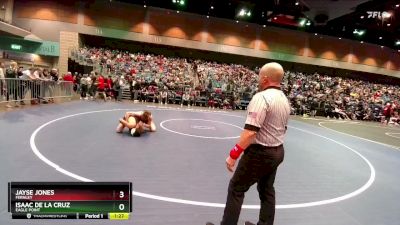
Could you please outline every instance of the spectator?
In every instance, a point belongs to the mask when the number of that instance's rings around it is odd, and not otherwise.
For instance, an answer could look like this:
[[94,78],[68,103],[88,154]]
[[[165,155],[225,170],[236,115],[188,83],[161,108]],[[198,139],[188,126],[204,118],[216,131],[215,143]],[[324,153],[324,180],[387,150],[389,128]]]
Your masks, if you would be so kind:
[[97,84],[97,93],[95,95],[94,99],[97,99],[98,96],[101,95],[105,102],[107,99],[105,92],[105,81],[103,75],[101,75],[98,77]]
[[382,120],[383,118],[382,122],[386,123],[386,125],[388,125],[390,121],[391,115],[393,114],[393,110],[390,102],[386,103],[386,105],[383,110],[383,115]]
[[161,91],[160,98],[160,104],[167,104],[168,102],[168,91],[165,89]]
[[75,82],[74,81],[74,79],[71,72],[66,72],[68,73],[63,76],[63,81]]
[[4,71],[4,66],[2,62],[0,62],[0,103],[3,99],[3,96],[6,96],[6,85]]
[[88,98],[87,99],[88,83],[88,75],[86,74],[85,73],[81,79],[80,84],[81,82],[81,88],[80,99],[83,100],[81,99],[87,100]]
[[[49,102],[54,102],[52,101],[54,96],[52,84],[52,79],[49,71],[47,70],[49,69],[43,69],[42,76],[42,86],[43,92],[41,96],[41,97],[44,101],[45,104]],[[46,95],[48,92],[49,96],[47,100],[46,98]]]
[[16,107],[18,107],[17,101],[18,93],[18,85],[17,81],[18,75],[17,71],[18,71],[17,63],[15,62],[11,62],[10,66],[6,69],[5,73],[6,83],[6,101],[8,102],[6,106],[8,108],[12,108],[13,106],[10,103],[10,95],[12,95],[14,100],[13,104],[15,108]]
[[17,75],[20,80],[19,81],[19,85],[18,90],[19,88],[20,105],[25,105],[24,99],[26,94],[26,91],[28,84],[25,80],[22,79],[23,75],[23,67],[19,66],[21,67],[18,68]]
[[122,87],[124,86],[125,82],[124,77],[122,76],[120,77],[119,77],[118,81],[120,89],[119,87],[118,91],[118,95],[117,99],[118,101],[122,101]]
[[[66,72],[68,73],[64,75],[62,79],[62,80],[68,82],[72,82],[73,84],[74,80],[74,77],[73,77],[71,72]],[[62,87],[64,88],[65,91],[66,89],[66,93],[67,95],[71,95],[72,94],[71,91],[70,87],[68,83],[64,83]]]
[[105,81],[106,85],[105,92],[106,90],[106,95],[111,101],[112,96],[114,96],[114,94],[113,87],[114,83],[111,76],[108,76],[108,79]]
[[181,106],[186,105],[189,107],[190,107],[192,103],[191,104],[190,97],[190,96],[188,92],[186,92],[182,95],[182,99]]
[[113,83],[113,94],[116,102],[117,100],[118,102],[119,93],[121,88],[119,80],[121,79],[118,76],[115,81]]
[[88,77],[88,85],[90,86],[89,89],[89,94],[92,100],[93,100],[96,94],[97,89],[96,74],[93,72],[92,72],[90,77]]

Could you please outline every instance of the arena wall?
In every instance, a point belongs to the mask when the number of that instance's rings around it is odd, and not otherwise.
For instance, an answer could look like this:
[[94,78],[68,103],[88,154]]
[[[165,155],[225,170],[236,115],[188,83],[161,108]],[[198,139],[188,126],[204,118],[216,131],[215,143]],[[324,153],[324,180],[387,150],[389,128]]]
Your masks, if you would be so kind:
[[296,62],[321,66],[388,75],[400,78],[400,54],[388,48],[354,41],[318,35],[272,27],[263,27],[258,25],[215,18],[208,19],[204,16],[167,10],[109,1],[85,1],[91,6],[77,0],[59,1],[37,0],[39,1],[15,0],[13,18],[13,23],[18,26],[31,31],[35,35],[45,40],[60,42],[60,51],[59,64],[61,72],[67,72],[66,64],[69,49],[79,46],[79,33],[100,36],[158,44],[167,45],[248,56],[292,62]]

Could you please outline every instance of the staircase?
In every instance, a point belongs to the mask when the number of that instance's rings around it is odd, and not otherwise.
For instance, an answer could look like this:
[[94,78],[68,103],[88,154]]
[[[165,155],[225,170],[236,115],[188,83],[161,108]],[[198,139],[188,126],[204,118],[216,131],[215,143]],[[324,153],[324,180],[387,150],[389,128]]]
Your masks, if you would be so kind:
[[129,87],[124,87],[122,90],[122,99],[129,100],[131,99],[131,96],[130,92]]

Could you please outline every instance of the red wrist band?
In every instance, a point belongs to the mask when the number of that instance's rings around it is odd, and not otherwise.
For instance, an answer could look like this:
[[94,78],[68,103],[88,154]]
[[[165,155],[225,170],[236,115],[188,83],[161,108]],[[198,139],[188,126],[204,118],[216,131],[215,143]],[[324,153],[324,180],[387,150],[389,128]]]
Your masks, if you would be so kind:
[[237,144],[232,148],[232,150],[230,152],[230,156],[231,158],[236,160],[236,159],[240,157],[241,153],[245,150],[242,148]]

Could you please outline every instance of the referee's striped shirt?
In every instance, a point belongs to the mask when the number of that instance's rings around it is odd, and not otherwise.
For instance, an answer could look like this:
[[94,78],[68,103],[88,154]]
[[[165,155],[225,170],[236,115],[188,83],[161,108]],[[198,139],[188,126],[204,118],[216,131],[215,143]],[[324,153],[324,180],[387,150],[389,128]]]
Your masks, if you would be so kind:
[[250,130],[257,131],[255,142],[264,146],[273,147],[283,144],[285,134],[290,113],[289,101],[281,90],[277,87],[270,87],[265,90],[254,95],[248,106],[247,112],[247,116],[245,125],[245,129]]

